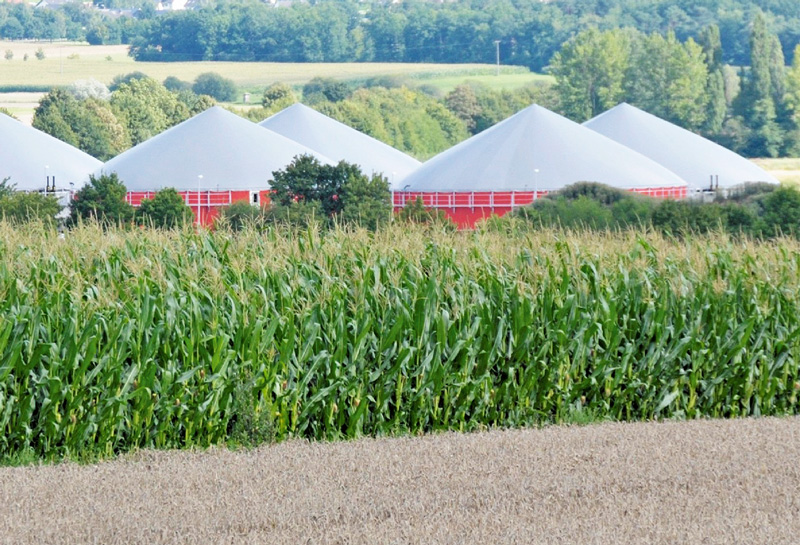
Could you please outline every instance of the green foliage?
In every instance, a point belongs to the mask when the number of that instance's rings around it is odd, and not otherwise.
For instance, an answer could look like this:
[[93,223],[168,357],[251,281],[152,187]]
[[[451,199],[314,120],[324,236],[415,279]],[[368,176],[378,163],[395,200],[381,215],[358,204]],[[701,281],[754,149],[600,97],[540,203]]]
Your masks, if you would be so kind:
[[468,131],[473,133],[476,126],[475,118],[481,114],[482,110],[473,87],[469,85],[462,84],[454,88],[445,98],[445,106],[464,123]]
[[298,201],[294,201],[284,204],[277,202],[273,202],[264,209],[264,224],[279,227],[289,227],[305,229],[310,228],[328,228],[332,225],[331,217],[327,215],[323,209],[321,202],[316,200],[302,200]]
[[36,49],[35,55],[38,60],[43,60],[47,57],[46,56],[42,48],[40,47]]
[[262,104],[264,108],[273,113],[281,110],[297,102],[297,98],[292,88],[285,84],[278,82],[266,88],[262,100]]
[[796,334],[800,296],[796,240],[782,239],[767,244],[718,236],[673,241],[654,234],[622,235],[552,232],[453,234],[405,225],[374,233],[306,230],[229,233],[201,232],[106,231],[87,225],[68,233],[68,245],[46,232],[0,226],[0,374],[0,458],[106,456],[139,448],[193,448],[228,442],[247,445],[292,438],[331,440],[357,437],[532,426],[550,422],[713,418],[799,414],[800,340]]
[[742,88],[733,106],[736,113],[743,118],[749,130],[742,151],[750,157],[776,157],[780,151],[783,135],[777,121],[778,109],[783,106],[783,68],[784,60],[777,37],[769,32],[763,13],[757,11],[750,36],[750,69],[742,84]]
[[415,156],[425,158],[442,151],[467,138],[468,134],[464,123],[443,105],[431,97],[423,93],[405,88],[395,89],[373,88],[356,90],[348,99],[335,103],[324,103],[317,106],[319,111],[396,148]]
[[691,39],[681,44],[671,32],[665,37],[658,34],[635,35],[630,53],[629,68],[625,75],[625,97],[627,101],[651,113],[691,130],[697,130],[706,124],[707,106],[708,101],[706,97],[709,73],[703,49]]
[[498,231],[512,231],[519,221],[537,228],[559,228],[601,230],[613,230],[637,228],[650,228],[667,235],[680,238],[710,233],[726,232],[734,236],[742,235],[759,238],[773,238],[783,235],[797,236],[800,232],[800,191],[790,187],[777,187],[769,184],[748,184],[731,190],[728,196],[709,203],[690,200],[663,200],[651,198],[593,183],[577,183],[536,201],[530,206],[516,209],[513,213],[491,222],[489,228]]
[[263,228],[266,222],[266,217],[264,209],[253,205],[246,201],[238,201],[220,209],[220,213],[218,218],[215,223],[216,227],[230,230],[234,232],[238,232],[249,229],[254,230],[259,230]]
[[412,224],[418,224],[435,226],[455,230],[455,224],[446,214],[443,210],[434,208],[426,208],[421,197],[407,201],[405,205],[399,212],[397,217],[400,222]]
[[656,202],[652,199],[597,183],[581,182],[566,187],[541,199],[536,200],[531,206],[518,209],[514,212],[510,221],[520,218],[537,227],[554,227],[598,230],[634,228],[649,225]]
[[0,107],[0,114],[6,115],[18,121],[20,120],[11,112],[11,111],[4,107]]
[[34,221],[52,225],[55,221],[55,215],[61,210],[57,200],[54,196],[41,194],[37,192],[31,192],[15,191],[7,179],[0,181],[0,219],[18,225]]
[[189,115],[189,108],[178,99],[177,95],[165,89],[162,85],[152,78],[135,78],[126,83],[122,83],[112,94],[110,103],[119,120],[125,127],[133,145],[140,143],[187,119]]
[[192,91],[198,95],[207,95],[219,101],[226,102],[234,101],[238,94],[238,89],[236,85],[233,81],[213,72],[209,72],[198,75],[192,87]]
[[135,218],[141,225],[165,229],[179,228],[192,223],[194,216],[192,211],[178,192],[172,188],[161,189],[152,199],[145,199],[135,211]]
[[192,82],[184,81],[174,76],[168,76],[163,82],[164,87],[168,90],[177,93],[181,91],[188,91],[192,90]]
[[761,209],[761,216],[758,222],[758,229],[764,235],[770,237],[782,235],[800,235],[800,191],[791,187],[781,187],[763,196],[760,201]]
[[658,205],[653,212],[651,220],[654,227],[662,231],[678,236],[684,236],[692,234],[700,234],[723,229],[725,225],[722,207],[715,205],[689,201],[665,200]]
[[342,161],[338,166],[325,165],[313,156],[303,155],[295,158],[285,169],[273,172],[273,178],[271,185],[273,192],[272,202],[279,205],[287,206],[296,202],[316,202],[320,204],[323,216],[329,217],[341,211],[344,203],[341,199],[342,187],[347,180],[350,168],[355,168]]
[[351,93],[350,86],[346,83],[329,78],[315,77],[303,86],[302,93],[304,103],[311,105],[325,101],[338,102],[347,98]]
[[103,161],[110,159],[130,147],[131,143],[126,127],[122,124],[108,102],[93,98],[79,100],[71,93],[65,90],[55,89],[42,98],[34,113],[33,126],[38,129],[78,148]]
[[274,172],[271,187],[273,192],[268,221],[298,223],[290,218],[296,218],[304,225],[313,220],[323,225],[330,221],[359,225],[373,230],[389,221],[392,213],[391,196],[387,179],[381,175],[365,176],[358,166],[342,161],[334,166],[322,164],[314,157],[305,155],[298,157],[283,170]]
[[146,79],[150,78],[144,73],[140,71],[136,71],[125,74],[118,75],[113,78],[109,88],[112,92],[117,90],[123,85],[131,83],[133,81]]
[[98,177],[91,175],[89,183],[75,193],[74,199],[70,203],[70,214],[69,223],[75,226],[80,220],[87,221],[95,221],[105,226],[123,226],[129,223],[134,217],[134,208],[125,201],[127,190],[118,177],[116,173],[102,175]]
[[373,231],[386,224],[392,219],[392,210],[391,195],[388,180],[379,174],[374,174],[370,177],[359,172],[352,172],[342,187],[341,197],[343,208],[338,217],[345,224],[357,225]]
[[565,44],[559,52],[555,54],[551,62],[551,72],[556,78],[556,89],[559,94],[562,106],[567,116],[577,121],[582,122],[614,106],[623,100],[624,92],[624,78],[630,62],[631,44],[631,33],[620,30],[612,30],[604,32],[592,28],[581,33]]
[[206,95],[198,95],[190,90],[185,90],[178,92],[177,97],[179,101],[185,105],[188,109],[190,117],[196,115],[216,105],[217,103],[213,97]]

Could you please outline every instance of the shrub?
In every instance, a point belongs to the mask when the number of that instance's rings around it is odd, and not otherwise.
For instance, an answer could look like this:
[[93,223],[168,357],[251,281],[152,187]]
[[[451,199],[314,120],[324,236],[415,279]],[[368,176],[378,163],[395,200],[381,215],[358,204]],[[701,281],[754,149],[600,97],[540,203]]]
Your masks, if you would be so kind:
[[212,97],[219,101],[228,102],[235,100],[238,92],[236,84],[231,80],[224,77],[216,73],[210,72],[198,75],[192,87],[192,91],[198,95],[207,95]]
[[800,191],[790,187],[783,186],[767,194],[760,201],[761,217],[758,223],[758,233],[764,236],[771,237],[783,234],[788,235],[800,235]]
[[338,220],[363,226],[372,229],[391,220],[391,195],[387,179],[379,174],[369,177],[362,173],[359,166],[342,161],[335,165],[326,165],[319,162],[315,157],[304,155],[298,157],[284,170],[273,172],[272,188],[274,192],[273,201],[278,210],[282,207],[290,207],[296,204],[317,203],[314,207],[307,209],[318,215],[318,221]]
[[350,95],[351,89],[346,83],[337,81],[331,78],[315,77],[302,87],[303,101],[307,104],[312,104],[324,101],[337,102],[344,100]]
[[181,80],[174,76],[169,76],[164,80],[163,84],[165,88],[173,92],[187,91],[192,89],[192,84],[189,82]]
[[652,219],[652,225],[657,229],[669,234],[680,236],[705,233],[726,227],[726,219],[723,208],[718,205],[692,201],[664,200],[653,210]]
[[215,224],[217,227],[230,229],[231,231],[238,232],[247,228],[262,229],[266,222],[266,215],[264,209],[253,205],[246,201],[239,201],[220,209],[220,214]]
[[161,189],[152,199],[144,199],[135,212],[135,219],[142,225],[168,229],[181,227],[192,222],[194,216],[192,211],[177,191],[172,188]]
[[75,193],[75,198],[71,201],[69,222],[72,226],[77,223],[79,219],[97,221],[104,225],[123,225],[131,221],[134,216],[134,209],[125,199],[127,191],[125,187],[119,179],[116,173],[111,173],[96,177],[92,174],[88,184]]
[[32,221],[40,221],[50,224],[54,222],[56,214],[61,210],[56,198],[51,195],[46,195],[36,192],[15,191],[13,185],[9,184],[9,178],[0,181],[0,219],[16,224],[26,223]]
[[330,218],[325,214],[319,201],[299,201],[286,204],[282,204],[273,202],[270,206],[265,209],[264,219],[266,224],[305,228],[308,227],[328,227],[330,224]]
[[122,75],[118,75],[113,78],[111,83],[109,86],[110,91],[116,91],[121,85],[130,83],[135,80],[147,79],[150,76],[140,71],[135,71]]
[[297,98],[291,87],[283,83],[278,82],[266,88],[262,100],[262,104],[264,108],[271,112],[275,112],[285,108],[297,102]]
[[454,223],[442,209],[426,208],[421,197],[406,202],[405,206],[398,214],[398,220],[409,223],[435,225],[451,227],[455,227]]
[[47,57],[46,56],[42,48],[40,47],[36,50],[35,55],[38,61],[39,60],[43,60]]

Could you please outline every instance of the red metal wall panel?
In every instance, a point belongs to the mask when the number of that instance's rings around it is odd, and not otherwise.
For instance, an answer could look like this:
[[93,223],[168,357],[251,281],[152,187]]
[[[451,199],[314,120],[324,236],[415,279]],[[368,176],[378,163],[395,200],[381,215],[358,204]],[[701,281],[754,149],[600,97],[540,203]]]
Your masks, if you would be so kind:
[[[251,202],[252,193],[248,190],[232,191],[182,191],[178,192],[192,211],[196,220],[200,211],[200,224],[204,226],[213,226],[215,219],[219,216],[220,208],[239,201]],[[135,207],[139,206],[144,199],[152,199],[156,194],[155,190],[145,192],[127,192],[126,201]],[[270,201],[270,190],[262,190],[258,192],[260,206],[266,206]]]

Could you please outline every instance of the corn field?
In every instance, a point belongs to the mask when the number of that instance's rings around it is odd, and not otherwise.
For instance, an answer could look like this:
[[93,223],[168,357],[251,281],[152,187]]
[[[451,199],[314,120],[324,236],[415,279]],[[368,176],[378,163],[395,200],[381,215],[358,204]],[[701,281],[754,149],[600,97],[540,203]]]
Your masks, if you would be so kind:
[[719,235],[676,242],[648,233],[511,232],[452,233],[396,226],[377,233],[309,230],[230,233],[133,231],[105,231],[88,225],[60,237],[44,227],[21,230],[0,223],[0,457],[29,450],[41,457],[108,455],[140,447],[171,448],[291,438],[328,439],[533,425],[566,421],[582,413],[601,419],[627,420],[798,414],[800,335],[800,245],[789,238],[763,244]]

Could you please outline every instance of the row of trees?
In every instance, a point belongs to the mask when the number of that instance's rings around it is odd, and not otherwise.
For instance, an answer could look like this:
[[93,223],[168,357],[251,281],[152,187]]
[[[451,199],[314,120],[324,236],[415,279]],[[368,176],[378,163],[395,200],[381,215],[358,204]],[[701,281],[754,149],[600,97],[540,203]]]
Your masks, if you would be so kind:
[[246,1],[213,3],[197,11],[174,13],[148,22],[133,42],[132,55],[141,60],[258,60],[288,62],[332,62],[355,61],[406,62],[494,62],[494,40],[500,40],[502,62],[541,70],[564,42],[577,33],[591,27],[606,29],[630,27],[646,33],[672,31],[682,40],[697,35],[703,27],[716,23],[721,29],[724,61],[738,65],[745,64],[748,50],[748,21],[752,20],[753,9],[758,5],[768,12],[787,51],[792,51],[800,39],[800,15],[792,2],[729,0],[723,2],[679,0],[657,0],[645,3],[633,0],[568,0],[556,2],[533,2],[522,0],[463,0],[445,3],[415,2],[394,3],[320,0],[311,4],[298,3],[290,9],[274,9],[257,2]]
[[[219,221],[221,226],[237,230],[246,226],[263,227],[268,224],[306,225],[312,222],[324,226],[336,223],[362,226],[373,230],[391,220],[392,210],[388,180],[380,175],[366,176],[357,166],[343,161],[336,165],[326,165],[309,156],[299,156],[284,169],[273,172],[271,203],[264,207],[256,207],[247,202],[241,202],[222,209]],[[69,207],[69,225],[82,221],[98,221],[107,225],[127,225],[133,223],[160,228],[176,228],[190,224],[194,219],[193,212],[176,190],[169,188],[161,190],[151,199],[144,200],[136,209],[126,201],[126,187],[114,172],[96,177],[92,175],[88,184],[77,191]],[[51,221],[59,208],[54,198],[34,193],[14,192],[3,183],[0,187],[0,214],[7,210],[6,219],[14,221],[37,219]],[[10,199],[20,201],[13,210],[5,202]]]
[[[750,69],[737,71],[724,63],[719,30],[715,25],[704,29],[697,38],[681,42],[674,33],[647,35],[631,29],[601,31],[593,28],[568,41],[552,60],[555,85],[543,83],[511,91],[498,91],[474,84],[462,84],[445,96],[423,84],[411,89],[395,78],[380,78],[357,89],[346,83],[317,77],[302,87],[302,99],[321,112],[412,155],[424,160],[487,128],[534,102],[581,122],[624,101],[712,139],[747,156],[792,156],[800,153],[800,55],[787,71],[777,35],[769,31],[764,14],[757,13],[752,25]],[[202,74],[193,84],[170,77],[162,84],[136,73],[116,79],[110,91],[101,85],[81,82],[66,90],[54,90],[43,99],[34,117],[34,126],[105,160],[214,104],[204,92],[228,101],[238,93],[234,83],[213,73]],[[260,121],[300,99],[294,88],[276,83],[265,90],[261,107],[239,113],[254,121]]]
[[[94,81],[80,81],[65,89],[55,89],[44,96],[35,112],[33,126],[104,161],[213,105],[215,99],[203,93],[215,94],[224,100],[237,92],[233,83],[213,73],[199,75],[194,84],[170,77],[162,84],[140,73],[132,73],[115,79],[110,88]],[[303,87],[302,93],[318,110],[385,142],[420,158],[426,158],[446,149],[469,136],[465,121],[447,108],[447,103],[424,92],[403,86],[354,89],[344,83],[329,79],[316,78]],[[279,82],[266,88],[262,100],[262,107],[236,112],[256,122],[298,101],[300,97],[291,87]],[[513,112],[505,106],[489,117],[498,121]],[[480,96],[494,93],[486,89]],[[515,104],[523,102],[514,98]]]
[[695,40],[691,38],[682,43],[674,34],[643,34],[631,29],[599,31],[595,28],[581,33],[571,40],[552,58],[552,72],[556,79],[555,89],[562,113],[577,121],[583,121],[625,101],[688,129],[701,133],[747,156],[756,157],[800,154],[800,56],[795,56],[793,66],[787,71],[779,37],[768,29],[766,17],[757,11],[751,29],[749,68],[737,70],[723,63],[723,52],[719,30],[715,25],[704,29]]
[[82,2],[73,2],[65,3],[57,9],[38,9],[26,2],[20,3],[0,2],[0,39],[13,40],[56,40],[87,41],[93,44],[110,44],[129,43],[135,37],[141,34],[146,18],[155,14],[153,6],[150,2],[143,2],[148,6],[147,11],[139,13],[145,17],[111,17],[95,9],[87,7]]
[[256,0],[238,0],[204,3],[200,9],[156,15],[153,0],[95,0],[107,7],[137,7],[136,17],[111,17],[74,1],[59,9],[34,9],[26,4],[0,3],[0,39],[57,39],[86,40],[92,43],[133,43],[132,55],[141,60],[253,60],[295,62],[320,61],[441,62],[494,62],[495,40],[499,40],[503,63],[527,66],[537,71],[548,65],[553,54],[572,36],[591,27],[603,30],[630,27],[648,34],[674,32],[680,41],[696,35],[711,23],[720,27],[723,61],[735,65],[747,64],[749,24],[755,9],[763,9],[788,54],[800,41],[800,15],[793,1],[757,0],[655,0],[643,3],[637,0],[561,0],[557,2],[532,2],[528,0],[463,0],[441,4],[429,2],[366,2],[355,0],[319,0],[277,9]]
[[76,147],[104,162],[125,150],[214,105],[214,100],[206,95],[197,95],[190,90],[171,92],[160,83],[141,74],[117,80],[112,93],[105,85],[95,81],[80,81],[65,89],[54,89],[44,96],[35,111],[33,122],[34,127]]

